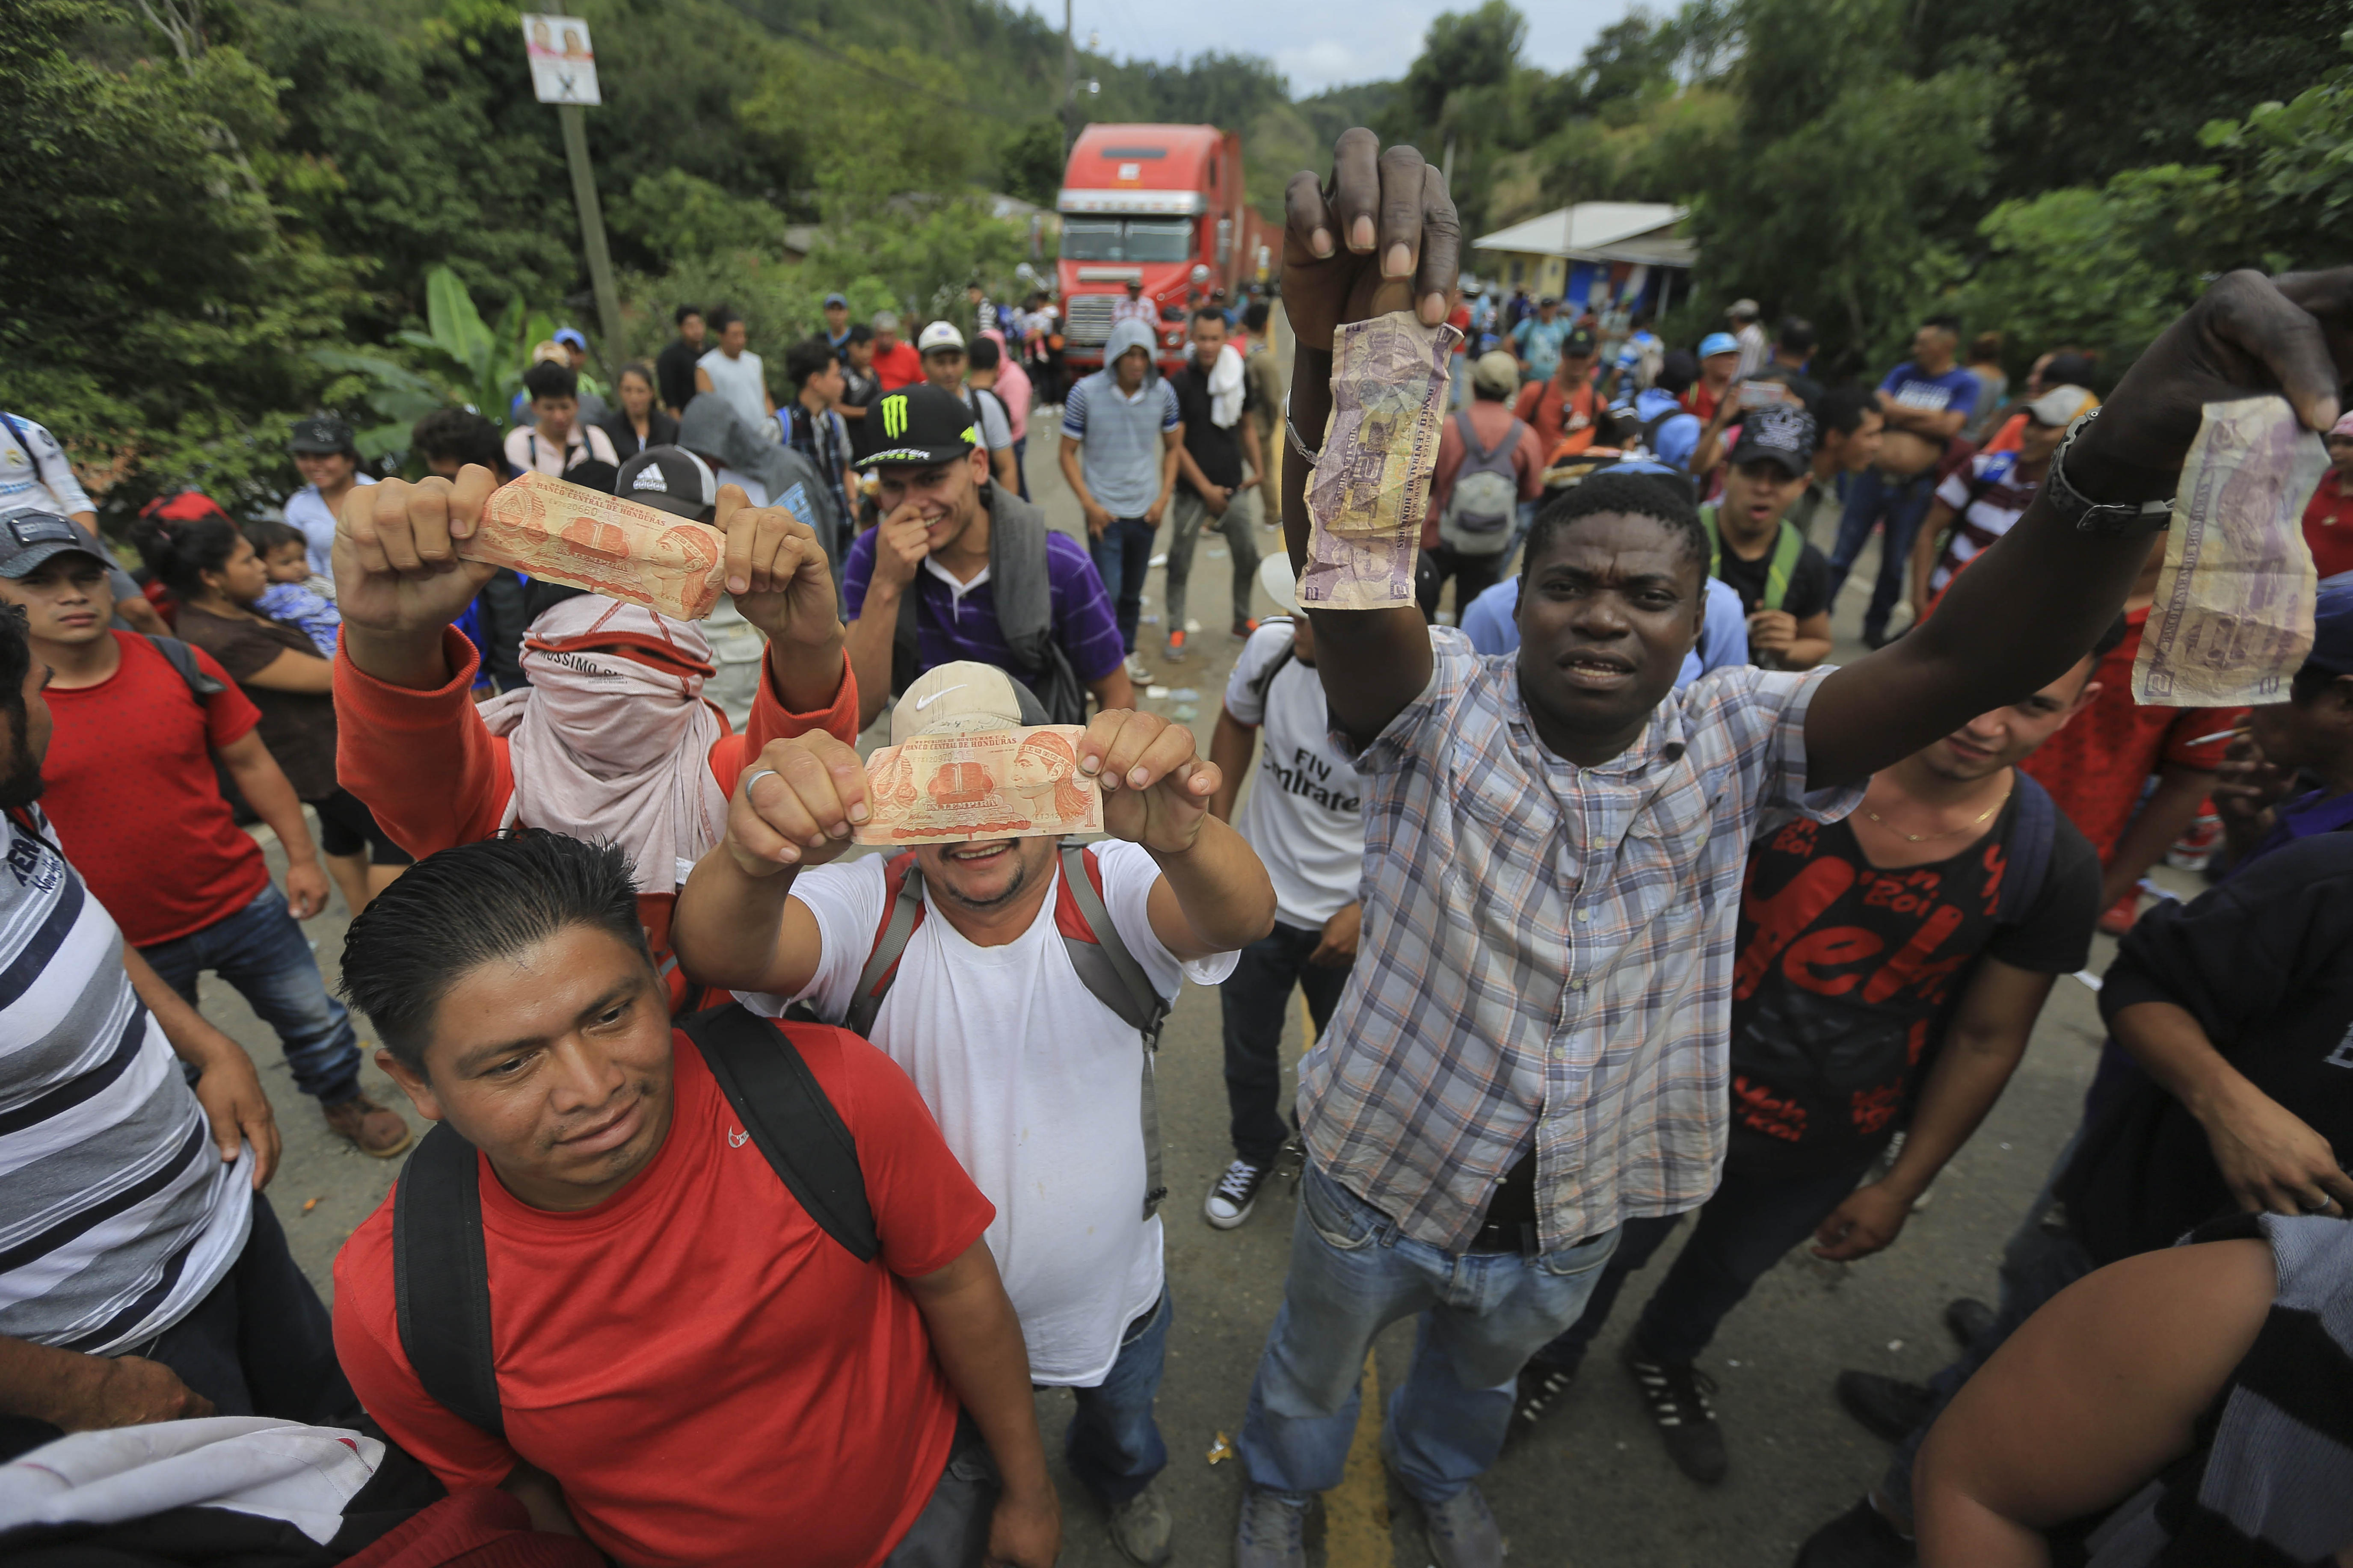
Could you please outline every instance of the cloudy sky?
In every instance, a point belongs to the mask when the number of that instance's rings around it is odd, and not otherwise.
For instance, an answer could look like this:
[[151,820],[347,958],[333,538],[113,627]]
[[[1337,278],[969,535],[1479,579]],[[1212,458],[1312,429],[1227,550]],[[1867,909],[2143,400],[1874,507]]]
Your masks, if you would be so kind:
[[[1082,43],[1094,32],[1103,52],[1116,58],[1166,59],[1217,48],[1271,58],[1303,97],[1335,85],[1400,76],[1419,51],[1420,39],[1431,17],[1448,9],[1468,9],[1475,0],[1190,0],[1174,6],[1155,0],[1074,0],[1074,30]],[[1529,63],[1557,70],[1573,65],[1598,30],[1627,11],[1629,0],[1522,0],[1521,8],[1529,18]],[[1062,15],[1057,0],[1022,0],[1030,8],[1059,26]]]

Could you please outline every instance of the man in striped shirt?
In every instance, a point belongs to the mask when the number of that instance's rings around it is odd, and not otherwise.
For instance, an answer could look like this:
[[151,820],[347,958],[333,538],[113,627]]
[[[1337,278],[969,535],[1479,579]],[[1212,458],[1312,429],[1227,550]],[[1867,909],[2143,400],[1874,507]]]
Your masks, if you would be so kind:
[[2018,449],[1979,454],[1943,479],[1913,548],[1911,603],[1916,623],[1957,573],[2013,527],[2032,500],[2068,425],[2092,403],[2091,395],[2077,386],[2061,386],[2031,403]]
[[210,1026],[142,961],[60,852],[37,801],[51,721],[41,693],[48,670],[32,657],[19,611],[0,611],[0,1458],[75,1431],[222,1414],[335,1423],[358,1412],[334,1358],[326,1310],[295,1264],[261,1190],[277,1163],[280,1140],[253,1065],[237,1043]]
[[[1525,548],[1516,657],[1486,658],[1411,606],[1309,610],[1335,738],[1366,778],[1364,915],[1356,972],[1328,1026],[1301,1064],[1298,1108],[1307,1155],[1285,1296],[1258,1371],[1240,1445],[1249,1484],[1236,1535],[1240,1568],[1299,1568],[1307,1504],[1343,1479],[1371,1342],[1400,1317],[1419,1321],[1414,1363],[1389,1404],[1383,1455],[1419,1506],[1442,1568],[1499,1565],[1502,1532],[1473,1482],[1501,1450],[1518,1369],[1546,1335],[1577,1321],[1625,1221],[1697,1209],[1717,1184],[1729,1132],[1728,1023],[1742,876],[1754,834],[1794,815],[1833,821],[1854,808],[1869,774],[2061,674],[2112,622],[2165,516],[2204,402],[2284,383],[2307,426],[2334,423],[2339,380],[2320,318],[2353,314],[2353,270],[2274,281],[2231,274],[2147,350],[2060,462],[2073,489],[2046,485],[2009,542],[1955,584],[1938,615],[1851,669],[1724,668],[1672,689],[1702,623],[1706,540],[1689,497],[1655,476],[1596,475],[1540,515]],[[1353,128],[1339,138],[1330,186],[1303,173],[1290,186],[1282,296],[1297,343],[1290,417],[1298,433],[1324,431],[1338,400],[1368,395],[1334,379],[1333,336],[1341,323],[1408,309],[1434,327],[1452,293],[1461,233],[1442,178],[1413,151]],[[1282,470],[1284,522],[1294,565],[1307,553],[1309,447]]]

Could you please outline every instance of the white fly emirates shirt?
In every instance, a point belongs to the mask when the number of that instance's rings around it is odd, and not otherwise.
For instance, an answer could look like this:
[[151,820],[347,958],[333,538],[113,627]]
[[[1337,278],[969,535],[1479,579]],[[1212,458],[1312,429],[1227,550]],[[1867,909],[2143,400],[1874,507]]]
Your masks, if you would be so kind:
[[[1155,1304],[1163,1286],[1162,1224],[1143,1218],[1146,1168],[1141,1118],[1143,1047],[1140,1034],[1093,996],[1078,978],[1056,926],[1053,889],[1027,932],[1006,946],[978,947],[958,933],[926,891],[926,905],[872,1026],[871,1041],[909,1073],[956,1157],[997,1211],[986,1237],[1022,1325],[1034,1383],[1082,1387],[1100,1384],[1115,1361],[1125,1326]],[[769,1017],[806,998],[828,1020],[843,1017],[884,915],[886,858],[879,855],[802,872],[789,894],[812,912],[821,931],[822,957],[813,983],[796,997],[741,994],[744,1005]],[[1217,984],[1233,971],[1238,953],[1181,963],[1152,932],[1146,903],[1160,869],[1145,849],[1109,840],[1092,847],[1100,865],[1105,905],[1128,949],[1163,995],[1174,999],[1184,980]]]
[[1294,929],[1319,930],[1341,909],[1357,900],[1365,842],[1362,776],[1333,745],[1325,696],[1316,669],[1289,654],[1294,629],[1287,621],[1272,620],[1251,634],[1231,675],[1224,698],[1225,711],[1239,722],[1261,730],[1259,760],[1238,815],[1236,828],[1264,863],[1277,897],[1277,919]]

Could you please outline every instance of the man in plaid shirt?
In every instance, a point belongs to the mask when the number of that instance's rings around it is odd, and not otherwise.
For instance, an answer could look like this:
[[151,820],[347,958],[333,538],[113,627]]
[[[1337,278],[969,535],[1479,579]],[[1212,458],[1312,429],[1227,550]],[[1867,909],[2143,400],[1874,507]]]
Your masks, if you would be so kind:
[[[2203,403],[2284,385],[2306,425],[2329,427],[2342,381],[2317,319],[2353,317],[2353,270],[2279,279],[2232,273],[2143,355],[2001,545],[1953,585],[1938,616],[1853,667],[1794,674],[1730,667],[1672,690],[1701,625],[1708,550],[1689,497],[1637,474],[1595,476],[1542,514],[1525,544],[1515,655],[1482,658],[1452,629],[1428,630],[1414,607],[1311,612],[1335,732],[1366,778],[1366,877],[1357,973],[1300,1074],[1299,1109],[1308,1155],[1285,1297],[1253,1386],[1240,1447],[1250,1483],[1236,1541],[1243,1568],[1299,1564],[1307,1502],[1341,1480],[1369,1342],[1398,1317],[1419,1316],[1415,1364],[1388,1410],[1384,1458],[1423,1510],[1434,1554],[1446,1568],[1501,1562],[1501,1532],[1473,1482],[1500,1451],[1522,1363],[1578,1316],[1625,1220],[1696,1209],[1716,1185],[1727,1137],[1729,984],[1743,869],[1751,837],[1792,814],[1832,821],[1853,807],[1871,772],[2045,684],[2081,658],[2117,613],[2166,510]],[[1414,152],[1355,129],[1339,138],[1329,184],[1302,173],[1290,184],[1282,296],[1296,341],[1282,510],[1294,566],[1307,547],[1305,485],[1330,406],[1334,328],[1399,309],[1440,322],[1453,289],[1461,234],[1442,178]]]

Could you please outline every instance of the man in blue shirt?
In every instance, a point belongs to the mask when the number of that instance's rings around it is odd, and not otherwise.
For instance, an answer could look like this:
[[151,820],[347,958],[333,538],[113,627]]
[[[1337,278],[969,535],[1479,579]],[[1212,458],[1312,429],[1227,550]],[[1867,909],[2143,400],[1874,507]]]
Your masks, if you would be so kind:
[[1957,324],[1950,318],[1935,318],[1922,324],[1915,334],[1913,359],[1893,369],[1879,386],[1878,402],[1886,424],[1876,467],[1857,476],[1850,490],[1838,540],[1831,560],[1833,600],[1874,530],[1884,527],[1878,573],[1863,624],[1864,641],[1874,649],[1885,644],[1888,616],[1905,589],[1905,568],[1915,533],[1927,510],[1946,448],[1974,410],[1982,383],[1957,364]]
[[1519,322],[1511,332],[1515,355],[1520,361],[1523,383],[1550,380],[1556,373],[1563,342],[1575,323],[1560,312],[1556,298],[1547,294],[1537,300],[1536,314]]

